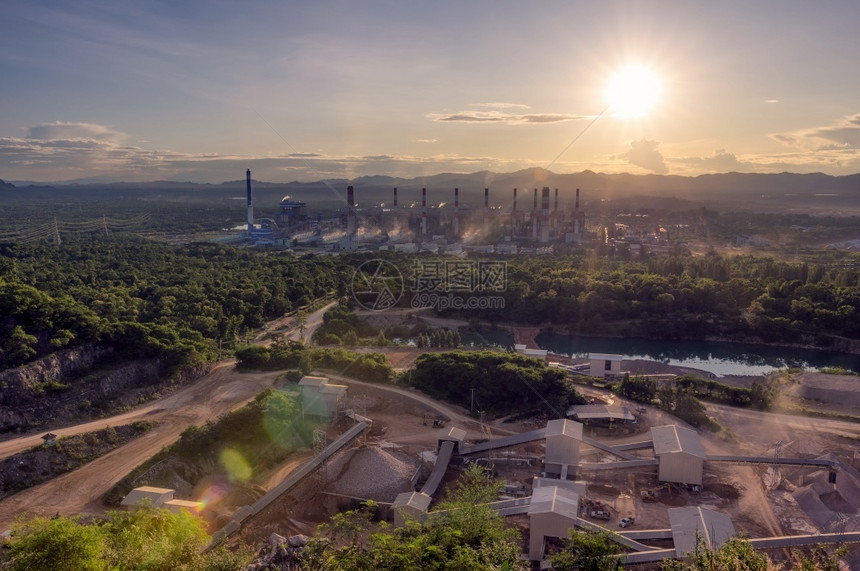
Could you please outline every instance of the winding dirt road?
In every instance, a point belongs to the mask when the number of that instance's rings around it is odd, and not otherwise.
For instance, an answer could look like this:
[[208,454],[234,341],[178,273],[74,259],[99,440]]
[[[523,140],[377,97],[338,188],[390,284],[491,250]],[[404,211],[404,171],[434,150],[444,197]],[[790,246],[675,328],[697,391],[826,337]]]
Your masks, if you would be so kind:
[[[281,372],[241,373],[235,369],[235,359],[218,363],[211,372],[192,384],[182,388],[167,397],[126,413],[53,431],[60,436],[67,436],[130,423],[139,420],[158,421],[158,426],[143,436],[71,472],[35,487],[23,491],[0,501],[0,531],[7,529],[16,518],[23,514],[53,515],[57,513],[65,515],[102,513],[105,509],[98,499],[128,473],[166,446],[176,441],[184,430],[192,425],[198,425],[243,406],[262,390],[272,385]],[[0,459],[42,443],[41,433],[0,442]],[[305,336],[309,337],[322,321],[322,314],[334,304],[330,304],[308,315]]]

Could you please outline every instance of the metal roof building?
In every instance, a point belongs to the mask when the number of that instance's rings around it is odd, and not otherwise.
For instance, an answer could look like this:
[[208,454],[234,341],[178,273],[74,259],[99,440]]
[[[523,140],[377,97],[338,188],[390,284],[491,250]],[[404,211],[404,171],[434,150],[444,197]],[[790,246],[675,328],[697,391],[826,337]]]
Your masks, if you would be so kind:
[[298,382],[301,392],[302,414],[314,416],[326,419],[331,419],[341,407],[345,398],[348,387],[344,385],[331,384],[326,377],[319,377],[305,376]]
[[175,491],[174,489],[146,486],[143,486],[132,489],[129,493],[120,503],[124,506],[136,506],[142,503],[148,503],[153,507],[160,507],[167,502],[173,500]]
[[580,446],[583,436],[583,427],[581,423],[566,419],[556,419],[548,422],[545,433],[546,444],[545,471],[548,476],[555,476],[565,480],[568,474],[575,474],[580,461]]
[[432,499],[429,495],[418,492],[404,492],[397,495],[392,505],[392,509],[394,516],[394,525],[398,527],[404,525],[405,521],[409,519],[422,519],[427,513]]
[[574,523],[578,516],[579,494],[571,490],[555,486],[547,486],[534,489],[528,512],[530,520],[529,559],[537,562],[543,558],[544,550],[544,541],[546,537],[567,538],[570,528],[574,527]]
[[566,415],[579,421],[598,420],[631,422],[636,419],[632,412],[626,407],[611,407],[608,405],[574,405],[569,408]]
[[651,432],[655,454],[659,462],[658,480],[666,482],[701,485],[704,461],[707,457],[698,435],[695,431],[674,425],[651,427]]
[[697,536],[701,537],[705,547],[712,549],[718,548],[735,534],[735,529],[731,520],[728,515],[705,508],[698,507],[669,508],[668,513],[676,554],[676,558],[681,559],[688,553],[695,552]]

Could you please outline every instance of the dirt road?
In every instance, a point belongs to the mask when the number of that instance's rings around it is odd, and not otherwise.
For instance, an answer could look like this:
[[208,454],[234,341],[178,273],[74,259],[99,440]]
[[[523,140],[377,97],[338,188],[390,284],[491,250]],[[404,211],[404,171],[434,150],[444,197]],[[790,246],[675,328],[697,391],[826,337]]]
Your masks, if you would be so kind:
[[[105,510],[98,501],[101,496],[134,468],[177,439],[188,426],[200,424],[243,406],[262,390],[271,385],[282,372],[240,373],[235,368],[235,360],[220,363],[206,376],[163,399],[120,415],[52,431],[61,436],[72,435],[141,420],[159,421],[159,425],[144,436],[68,474],[16,494],[0,502],[0,530],[5,530],[22,512],[42,515],[86,513],[100,513]],[[0,443],[0,457],[5,457],[42,443],[41,434],[35,434]],[[307,328],[318,327],[322,320],[322,315],[330,305],[308,315]]]

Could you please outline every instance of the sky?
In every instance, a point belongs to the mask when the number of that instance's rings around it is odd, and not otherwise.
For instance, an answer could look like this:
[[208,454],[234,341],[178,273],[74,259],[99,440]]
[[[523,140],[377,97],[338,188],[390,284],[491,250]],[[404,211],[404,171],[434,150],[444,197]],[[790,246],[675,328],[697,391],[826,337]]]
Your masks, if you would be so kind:
[[[510,172],[538,166],[561,174],[584,171],[694,175],[722,172],[822,172],[834,175],[860,173],[860,2],[849,0],[612,1],[326,0],[303,1],[149,0],[75,1],[3,0],[0,11],[0,177],[6,181],[177,181],[217,182],[242,179],[248,167],[258,180],[282,182],[383,175],[412,178],[444,172]],[[652,109],[634,119],[617,114],[605,91],[611,76],[631,64],[648,68],[661,86]]]

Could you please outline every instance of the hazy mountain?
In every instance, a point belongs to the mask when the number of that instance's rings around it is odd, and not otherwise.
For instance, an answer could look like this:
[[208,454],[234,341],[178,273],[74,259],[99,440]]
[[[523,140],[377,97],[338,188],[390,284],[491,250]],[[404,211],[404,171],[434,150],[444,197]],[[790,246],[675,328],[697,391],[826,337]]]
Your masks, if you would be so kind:
[[[586,171],[570,174],[558,174],[539,168],[506,173],[484,171],[473,173],[445,173],[408,179],[381,175],[310,182],[291,182],[283,183],[252,181],[256,203],[273,205],[287,194],[294,199],[311,202],[345,202],[347,185],[352,184],[356,191],[356,201],[361,205],[392,201],[392,187],[398,187],[399,202],[404,205],[420,201],[422,188],[427,188],[429,205],[453,202],[453,188],[459,188],[462,205],[482,206],[484,188],[489,188],[491,205],[510,205],[513,187],[518,189],[518,207],[531,209],[534,189],[543,187],[558,188],[561,207],[572,204],[575,188],[580,188],[582,205],[597,200],[609,200],[627,203],[633,197],[673,198],[686,205],[705,205],[719,209],[810,210],[840,214],[860,212],[860,175],[834,176],[819,173],[807,174],[778,173],[774,174],[728,173],[695,176],[608,174]],[[16,188],[15,198],[49,198],[53,196],[119,196],[169,201],[235,199],[245,195],[245,179],[216,184],[204,184],[170,181],[156,181],[144,183],[35,184],[25,187],[3,183],[2,188]],[[667,202],[650,200],[652,204]]]

